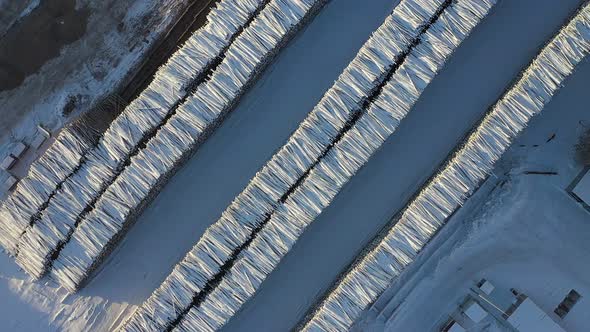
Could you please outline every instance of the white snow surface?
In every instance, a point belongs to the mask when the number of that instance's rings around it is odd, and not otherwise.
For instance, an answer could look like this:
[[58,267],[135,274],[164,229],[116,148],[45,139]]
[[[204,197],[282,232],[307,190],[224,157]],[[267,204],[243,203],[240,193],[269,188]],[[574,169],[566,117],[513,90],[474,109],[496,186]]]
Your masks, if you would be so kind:
[[566,332],[556,323],[540,308],[528,297],[515,311],[509,318],[508,320],[512,326],[516,328],[521,332]]

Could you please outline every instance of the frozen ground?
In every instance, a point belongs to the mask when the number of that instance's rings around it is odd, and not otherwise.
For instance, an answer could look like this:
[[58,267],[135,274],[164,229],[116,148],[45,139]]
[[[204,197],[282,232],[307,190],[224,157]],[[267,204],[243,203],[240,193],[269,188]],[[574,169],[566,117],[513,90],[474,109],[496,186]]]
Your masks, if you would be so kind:
[[[285,141],[355,55],[357,51],[393,8],[395,3],[390,0],[375,0],[361,6],[355,0],[332,0],[280,55],[219,129],[208,140],[183,169],[179,171],[145,212],[110,259],[105,263],[92,282],[78,294],[62,299],[65,293],[51,285],[44,286],[26,281],[24,273],[17,271],[15,264],[3,256],[1,274],[7,278],[1,284],[7,295],[15,300],[5,302],[11,310],[0,311],[0,321],[12,322],[23,331],[35,331],[51,322],[53,328],[70,330],[107,329],[117,324],[137,305],[147,298],[198,239],[207,226],[216,221],[221,213],[260,168]],[[39,318],[39,322],[26,320],[30,313]]]
[[[9,153],[13,141],[23,139],[30,142],[38,123],[51,131],[55,131],[72,118],[89,109],[123,83],[130,71],[139,64],[144,54],[162,32],[166,30],[186,8],[188,0],[163,0],[116,1],[74,0],[39,1],[0,0],[0,95],[0,159]],[[0,180],[7,176],[3,171]]]

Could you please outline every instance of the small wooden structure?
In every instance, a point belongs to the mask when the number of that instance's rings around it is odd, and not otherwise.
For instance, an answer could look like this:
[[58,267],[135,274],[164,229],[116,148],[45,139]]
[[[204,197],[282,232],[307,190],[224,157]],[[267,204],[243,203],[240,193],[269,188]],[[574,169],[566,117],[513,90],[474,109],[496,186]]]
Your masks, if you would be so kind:
[[478,328],[488,324],[495,323],[507,331],[517,332],[566,332],[556,321],[565,316],[560,316],[558,312],[568,311],[581,296],[573,290],[556,310],[557,316],[554,318],[547,314],[528,297],[513,289],[508,290],[496,288],[488,281],[484,279],[475,286],[471,288],[470,292],[462,303],[450,316],[450,317],[440,328],[440,332],[462,332]]
[[6,171],[10,169],[14,166],[16,162],[16,158],[11,155],[9,155],[5,157],[0,164],[0,169]]

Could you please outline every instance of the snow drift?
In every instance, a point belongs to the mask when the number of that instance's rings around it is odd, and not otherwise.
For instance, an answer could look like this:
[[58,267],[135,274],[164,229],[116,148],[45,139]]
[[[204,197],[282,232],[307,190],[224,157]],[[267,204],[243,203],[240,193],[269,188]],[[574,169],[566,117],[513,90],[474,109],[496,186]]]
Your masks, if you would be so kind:
[[541,52],[513,86],[494,106],[450,159],[404,210],[393,227],[345,274],[306,322],[302,329],[306,331],[347,331],[361,314],[397,277],[414,259],[445,222],[473,193],[491,172],[495,162],[499,160],[516,136],[525,128],[532,117],[540,112],[571,73],[577,64],[585,58],[590,50],[590,4],[586,4],[577,15]]

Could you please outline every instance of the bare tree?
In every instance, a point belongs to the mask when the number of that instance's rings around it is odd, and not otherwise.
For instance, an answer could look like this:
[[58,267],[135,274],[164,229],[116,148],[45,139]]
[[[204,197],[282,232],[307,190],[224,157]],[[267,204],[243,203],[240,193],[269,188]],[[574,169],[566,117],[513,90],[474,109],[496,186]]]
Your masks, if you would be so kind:
[[576,151],[576,158],[578,162],[585,166],[590,165],[590,128],[587,128],[585,132],[581,134],[578,142],[575,147]]

